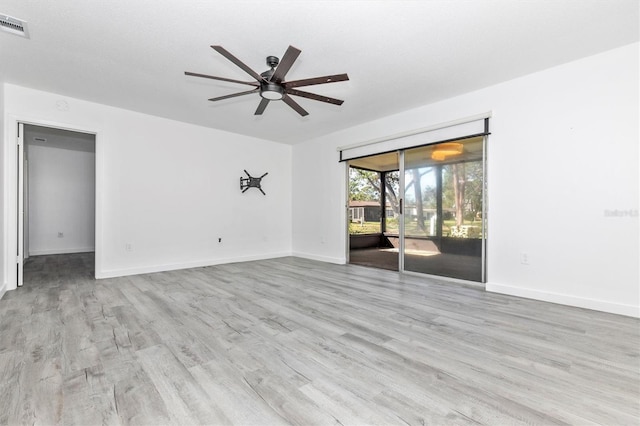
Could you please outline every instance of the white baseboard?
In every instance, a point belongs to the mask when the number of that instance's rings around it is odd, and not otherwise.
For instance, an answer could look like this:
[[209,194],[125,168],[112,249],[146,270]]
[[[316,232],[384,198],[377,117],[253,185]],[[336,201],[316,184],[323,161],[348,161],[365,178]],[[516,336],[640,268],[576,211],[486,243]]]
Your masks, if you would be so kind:
[[34,250],[29,250],[29,256],[49,255],[60,254],[67,254],[80,253],[95,252],[95,247],[86,247],[84,248],[58,249]]
[[312,254],[301,252],[294,252],[290,255],[297,257],[313,260],[330,263],[337,264],[346,264],[346,257],[336,257],[320,256]]
[[261,255],[245,256],[229,258],[212,259],[172,264],[154,265],[126,269],[122,269],[102,271],[96,271],[96,278],[101,279],[144,274],[177,270],[211,266],[223,264],[263,260],[291,256],[291,252],[282,252],[280,253],[273,253]]
[[2,284],[2,287],[0,287],[0,299],[2,299],[2,298],[7,291],[7,284],[6,282]]
[[640,318],[640,306],[623,304],[601,300],[585,298],[569,295],[542,291],[534,289],[517,287],[507,285],[491,283],[486,283],[486,291],[549,302],[611,313],[621,315]]

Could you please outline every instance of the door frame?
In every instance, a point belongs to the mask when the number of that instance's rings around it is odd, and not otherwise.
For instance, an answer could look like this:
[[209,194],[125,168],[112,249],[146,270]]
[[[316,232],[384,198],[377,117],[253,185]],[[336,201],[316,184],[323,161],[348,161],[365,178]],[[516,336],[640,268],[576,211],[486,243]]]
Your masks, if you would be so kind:
[[4,207],[5,219],[4,223],[5,241],[5,257],[4,261],[6,268],[6,290],[12,290],[18,287],[19,272],[16,263],[16,247],[23,242],[24,235],[20,236],[18,230],[18,215],[19,197],[24,197],[24,191],[19,194],[18,181],[18,128],[20,123],[24,125],[32,125],[94,135],[95,139],[95,261],[94,277],[98,278],[101,274],[102,268],[102,227],[103,172],[104,168],[103,161],[103,149],[100,136],[100,130],[86,126],[39,119],[32,117],[7,114],[5,124],[4,165]]
[[17,134],[15,162],[16,167],[15,176],[17,183],[16,192],[16,222],[17,246],[16,286],[21,287],[23,283],[24,249],[24,201],[25,197],[24,184],[24,177],[25,173],[24,166],[24,155],[25,151],[24,134],[24,123],[20,122],[17,125]]

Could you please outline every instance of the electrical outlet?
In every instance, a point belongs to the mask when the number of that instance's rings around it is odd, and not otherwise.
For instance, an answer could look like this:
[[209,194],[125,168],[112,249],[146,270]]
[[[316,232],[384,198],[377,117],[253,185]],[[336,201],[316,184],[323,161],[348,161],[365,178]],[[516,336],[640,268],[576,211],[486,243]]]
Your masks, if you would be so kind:
[[222,237],[218,238],[218,242],[221,243],[222,242],[222,238],[220,238]]
[[520,255],[520,263],[524,265],[529,265],[529,257],[528,253],[524,252],[523,251]]
[[133,251],[133,247],[132,243],[126,243],[125,246],[125,250],[129,252]]
[[58,238],[62,238],[64,237],[64,233],[62,232],[58,232]]

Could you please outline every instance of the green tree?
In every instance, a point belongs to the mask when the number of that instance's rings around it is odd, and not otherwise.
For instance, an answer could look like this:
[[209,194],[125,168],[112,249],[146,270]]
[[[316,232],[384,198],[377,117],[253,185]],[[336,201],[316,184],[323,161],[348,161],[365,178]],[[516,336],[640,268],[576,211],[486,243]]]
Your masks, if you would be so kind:
[[[349,171],[349,199],[355,201],[379,201],[381,196],[381,173],[355,168],[350,168]],[[385,173],[384,183],[385,187],[387,200],[392,209],[397,215],[399,212],[399,173],[396,171]]]
[[[418,229],[419,230],[427,235],[427,231],[425,221],[424,208],[429,208],[430,202],[426,206],[424,201],[433,200],[428,197],[431,191],[435,191],[435,190],[427,186],[423,192],[422,186],[422,178],[427,174],[433,172],[433,167],[420,167],[418,168],[407,169],[406,176],[411,179],[405,183],[406,187],[405,191],[407,199],[415,203],[416,213],[416,221]],[[413,194],[410,194],[408,189],[413,187]]]
[[355,201],[380,201],[380,174],[377,172],[354,168],[349,168],[349,199]]
[[465,163],[455,163],[451,165],[452,171],[452,181],[454,196],[456,226],[461,226],[464,222],[465,195],[466,181],[466,170]]
[[471,162],[467,163],[466,172],[466,189],[465,202],[467,206],[467,211],[468,219],[474,222],[480,212],[482,211],[483,179],[483,173],[482,162]]
[[454,209],[455,213],[456,225],[461,226],[467,220],[474,221],[477,213],[481,211],[482,205],[482,161],[473,161],[475,162],[457,163],[447,165],[443,167],[443,209]]
[[389,203],[396,216],[399,214],[399,203],[398,199],[399,195],[399,172],[395,171],[385,173],[385,182],[386,196]]

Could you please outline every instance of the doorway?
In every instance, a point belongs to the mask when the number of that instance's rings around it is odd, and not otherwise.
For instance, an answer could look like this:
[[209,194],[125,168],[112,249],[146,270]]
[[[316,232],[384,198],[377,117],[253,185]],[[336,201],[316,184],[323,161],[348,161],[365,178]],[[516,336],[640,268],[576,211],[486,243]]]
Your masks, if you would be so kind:
[[[29,124],[21,124],[22,157],[21,168],[18,173],[22,180],[19,190],[18,199],[23,202],[20,217],[23,229],[18,232],[19,243],[22,247],[22,264],[18,273],[20,286],[22,278],[28,285],[28,275],[23,275],[24,270],[30,270],[29,266],[50,264],[53,257],[58,256],[56,263],[60,264],[71,254],[86,253],[85,257],[95,258],[96,235],[96,134],[91,134]],[[91,261],[92,269],[95,276],[95,262]]]
[[486,282],[485,258],[486,236],[486,220],[485,135],[432,144],[349,160],[349,262],[365,266],[426,274],[482,283]]
[[399,152],[392,152],[373,156],[365,157],[350,161],[348,167],[349,185],[348,218],[349,242],[349,263],[397,271],[399,270],[398,243],[400,219],[400,200],[402,195],[400,191]]

